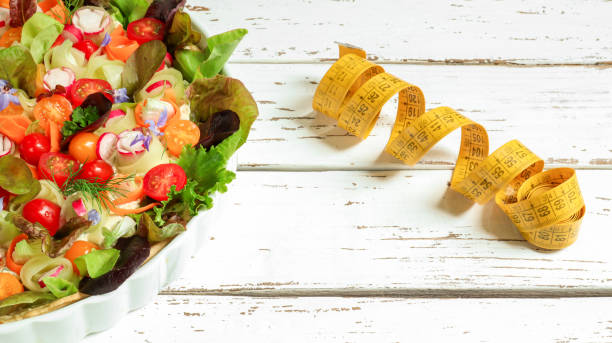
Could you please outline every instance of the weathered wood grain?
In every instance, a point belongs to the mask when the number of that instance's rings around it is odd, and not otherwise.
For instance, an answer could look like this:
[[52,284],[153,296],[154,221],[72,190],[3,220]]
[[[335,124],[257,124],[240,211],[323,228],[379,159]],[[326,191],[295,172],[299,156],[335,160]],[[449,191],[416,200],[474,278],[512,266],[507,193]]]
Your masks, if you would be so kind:
[[[545,160],[548,166],[570,166],[576,168],[612,168],[612,69],[555,67],[529,68],[477,66],[424,66],[384,65],[387,71],[422,88],[425,94],[428,109],[439,106],[450,106],[483,125],[489,132],[492,151],[511,139],[518,139]],[[406,169],[410,168],[387,154],[382,154],[395,118],[397,96],[386,105],[370,137],[364,141],[337,127],[335,121],[319,113],[313,112],[311,104],[314,91],[329,65],[232,65],[232,73],[246,84],[258,102],[261,113],[253,128],[249,141],[239,152],[240,169],[293,170],[357,170]],[[435,145],[416,168],[453,169],[459,145],[459,131]]]
[[513,225],[494,203],[473,206],[459,195],[447,189],[451,171],[443,170],[415,171],[360,172],[240,172],[225,197],[229,197],[225,213],[220,213],[218,225],[210,230],[210,239],[190,262],[181,278],[164,291],[172,294],[227,293],[257,295],[264,291],[272,295],[306,295],[327,294],[363,295],[366,290],[376,294],[400,296],[469,296],[484,289],[486,296],[516,296],[520,293],[541,296],[561,296],[612,295],[612,256],[608,247],[612,239],[612,193],[609,186],[612,171],[584,170],[577,173],[587,206],[587,212],[578,241],[573,246],[553,253],[536,249],[523,240]]
[[211,35],[242,26],[250,31],[232,58],[233,62],[316,62],[337,58],[337,49],[333,41],[349,42],[362,46],[370,53],[369,58],[380,62],[387,61],[403,63],[518,64],[612,64],[610,52],[612,48],[612,8],[607,1],[508,1],[467,0],[445,1],[380,1],[374,0],[340,1],[263,0],[247,1],[199,1],[191,0],[187,2],[192,15]]
[[323,342],[444,342],[609,342],[612,338],[611,298],[583,299],[404,299],[378,298],[270,298],[193,296],[159,296],[153,304],[132,313],[113,330],[88,337],[83,343],[130,342],[167,343],[205,342]]

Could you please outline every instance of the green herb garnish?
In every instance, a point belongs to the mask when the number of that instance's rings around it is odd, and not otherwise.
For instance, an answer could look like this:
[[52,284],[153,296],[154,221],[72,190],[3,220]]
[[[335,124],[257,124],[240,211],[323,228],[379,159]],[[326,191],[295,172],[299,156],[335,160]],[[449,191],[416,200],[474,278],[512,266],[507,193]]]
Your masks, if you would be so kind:
[[67,197],[75,193],[81,193],[86,200],[97,205],[98,209],[108,208],[108,204],[112,203],[111,194],[114,198],[125,196],[126,192],[117,186],[134,179],[134,175],[114,178],[102,181],[97,178],[87,179],[81,179],[77,178],[82,169],[82,165],[76,172],[70,174],[70,176],[66,182],[64,188],[60,191]]
[[86,108],[78,107],[74,109],[72,114],[71,121],[65,121],[61,132],[64,137],[68,137],[73,135],[99,119],[98,109],[94,106],[89,106]]

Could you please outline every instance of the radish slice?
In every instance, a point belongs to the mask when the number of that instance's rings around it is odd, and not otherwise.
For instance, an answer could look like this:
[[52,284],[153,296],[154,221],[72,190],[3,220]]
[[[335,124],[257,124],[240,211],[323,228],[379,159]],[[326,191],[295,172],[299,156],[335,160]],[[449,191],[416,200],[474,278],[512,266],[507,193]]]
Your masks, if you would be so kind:
[[146,92],[151,93],[152,93],[157,90],[161,90],[159,89],[161,86],[161,89],[168,88],[172,88],[172,84],[167,80],[160,80],[162,81],[158,81],[152,84],[148,87],[146,88]]
[[13,153],[15,149],[15,145],[9,138],[4,135],[0,133],[0,157]]
[[127,113],[122,110],[118,109],[116,110],[112,110],[109,114],[109,116],[103,127],[105,128],[110,127],[111,127],[113,123],[117,120],[121,120],[126,114]]
[[127,156],[131,156],[141,154],[146,151],[144,141],[139,141],[138,138],[144,135],[141,129],[135,129],[133,130],[126,130],[119,134],[117,144],[117,150],[120,155]]
[[85,6],[78,9],[74,14],[72,20],[73,25],[80,29],[83,33],[85,39],[90,39],[99,46],[103,40],[107,29],[109,29],[111,22],[111,17],[103,8],[91,6]]
[[168,102],[163,100],[153,99],[146,99],[145,105],[143,109],[142,114],[143,121],[150,120],[154,121],[156,123],[158,122],[163,111],[165,110],[168,118],[170,118],[175,115],[175,110],[173,106]]
[[0,35],[4,34],[8,29],[9,28],[10,16],[10,10],[6,8],[0,8]]
[[166,67],[171,67],[173,62],[173,59],[171,55],[167,52],[165,57],[162,63],[158,69],[157,68],[157,72],[161,71],[162,70]]
[[84,203],[82,199],[78,199],[72,202],[72,206],[77,216],[83,216],[87,214],[87,210]]
[[46,285],[43,281],[44,278],[47,277],[57,277],[64,268],[64,266],[63,265],[59,265],[59,266],[49,271],[44,274],[39,278],[38,283],[41,288],[45,288],[47,286]]
[[117,144],[119,140],[119,136],[111,132],[108,132],[101,135],[98,141],[97,146],[96,153],[98,158],[110,164],[112,164],[111,162],[112,158],[117,150]]
[[64,30],[61,35],[62,36],[66,39],[71,41],[74,43],[80,42],[84,39],[83,32],[77,27],[75,25],[69,24],[64,27]]
[[43,84],[46,90],[49,91],[54,90],[58,85],[63,86],[68,93],[75,81],[75,73],[70,69],[66,67],[60,67],[58,68],[51,69],[43,76]]

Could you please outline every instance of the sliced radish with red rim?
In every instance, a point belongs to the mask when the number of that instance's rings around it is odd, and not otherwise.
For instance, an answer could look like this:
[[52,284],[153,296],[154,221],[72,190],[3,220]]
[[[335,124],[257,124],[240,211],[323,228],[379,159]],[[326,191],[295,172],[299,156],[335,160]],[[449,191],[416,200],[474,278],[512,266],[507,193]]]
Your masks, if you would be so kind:
[[2,157],[13,153],[15,149],[15,144],[6,136],[0,133],[0,157]]
[[70,69],[66,67],[60,67],[58,68],[51,69],[43,76],[43,84],[46,90],[49,91],[54,90],[58,85],[63,86],[66,90],[66,92],[69,92],[74,83],[76,78],[74,72]]
[[65,26],[63,31],[61,35],[62,36],[66,39],[72,41],[73,43],[77,43],[83,40],[84,38],[83,32],[77,27],[74,25],[70,24]]
[[108,132],[101,135],[98,141],[97,146],[96,153],[98,158],[112,165],[111,161],[117,150],[117,144],[119,140],[119,136],[112,132]]

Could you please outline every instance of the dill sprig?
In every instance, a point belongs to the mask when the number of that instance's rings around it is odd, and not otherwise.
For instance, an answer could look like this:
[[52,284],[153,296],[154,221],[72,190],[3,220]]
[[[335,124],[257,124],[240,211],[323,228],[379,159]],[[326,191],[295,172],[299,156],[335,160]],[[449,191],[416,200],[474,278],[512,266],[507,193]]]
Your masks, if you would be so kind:
[[108,208],[108,204],[112,202],[111,196],[115,198],[125,196],[127,192],[119,187],[123,183],[128,182],[134,179],[133,175],[122,177],[113,178],[106,180],[101,180],[98,178],[81,179],[76,177],[81,173],[82,167],[82,164],[76,172],[71,172],[69,177],[64,186],[62,193],[67,197],[75,193],[81,193],[85,199],[92,203],[97,204],[98,209]]

